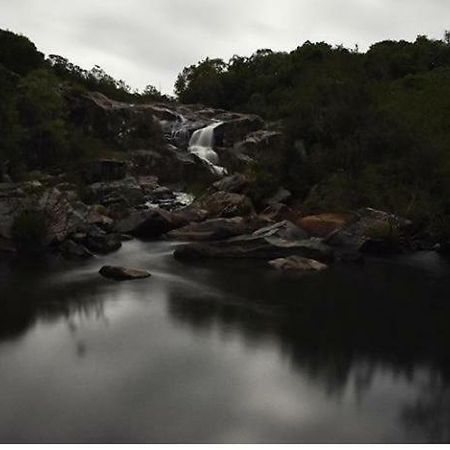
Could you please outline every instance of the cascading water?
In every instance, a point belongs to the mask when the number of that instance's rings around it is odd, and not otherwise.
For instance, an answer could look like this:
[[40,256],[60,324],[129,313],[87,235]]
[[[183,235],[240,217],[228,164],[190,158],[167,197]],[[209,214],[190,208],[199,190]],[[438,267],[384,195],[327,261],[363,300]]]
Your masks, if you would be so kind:
[[189,151],[208,163],[214,172],[220,175],[225,175],[227,172],[225,168],[219,165],[219,159],[218,155],[214,150],[214,130],[223,123],[221,122],[217,122],[198,130],[193,133],[189,143]]

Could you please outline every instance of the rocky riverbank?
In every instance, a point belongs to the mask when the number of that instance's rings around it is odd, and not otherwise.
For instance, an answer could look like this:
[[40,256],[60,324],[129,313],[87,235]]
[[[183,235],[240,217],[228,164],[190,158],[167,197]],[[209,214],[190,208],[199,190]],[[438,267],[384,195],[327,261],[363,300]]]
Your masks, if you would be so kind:
[[[118,250],[124,240],[136,238],[147,239],[171,239],[188,242],[175,251],[175,257],[187,261],[200,258],[231,259],[235,258],[264,260],[281,270],[320,270],[334,261],[356,262],[362,260],[367,253],[388,254],[433,247],[436,243],[417,239],[417,230],[410,221],[389,213],[368,208],[353,212],[310,215],[303,210],[302,205],[282,184],[281,171],[286,162],[283,132],[268,125],[260,117],[192,106],[167,104],[131,105],[112,101],[98,93],[89,93],[73,100],[73,115],[84,126],[122,149],[122,159],[98,159],[87,161],[76,173],[34,174],[34,179],[18,183],[0,182],[0,250],[2,255],[26,255],[26,241],[35,238],[39,253],[46,252],[73,259],[84,259]],[[211,147],[207,150],[214,153],[214,164],[189,149],[193,132],[206,130],[210,133]],[[45,229],[39,236],[35,236],[37,215],[45,222]],[[268,181],[257,177],[260,170],[270,171],[272,177]],[[203,142],[196,134],[196,144]],[[160,128],[161,136],[153,131]],[[224,172],[215,170],[220,165]]]

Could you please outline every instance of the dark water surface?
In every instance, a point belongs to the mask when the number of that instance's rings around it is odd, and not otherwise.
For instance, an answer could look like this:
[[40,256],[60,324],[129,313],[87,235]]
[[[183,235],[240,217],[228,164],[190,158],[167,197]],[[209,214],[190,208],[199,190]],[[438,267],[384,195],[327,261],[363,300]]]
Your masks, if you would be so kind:
[[[375,260],[360,266],[335,266],[327,272],[297,279],[286,278],[253,262],[185,265],[172,259],[173,244],[130,242],[117,254],[83,263],[1,265],[0,272],[0,442],[211,442],[218,443],[345,442],[450,442],[450,265],[431,252],[387,261]],[[151,279],[121,284],[102,279],[96,272],[104,264],[118,264],[147,269],[154,273]]]

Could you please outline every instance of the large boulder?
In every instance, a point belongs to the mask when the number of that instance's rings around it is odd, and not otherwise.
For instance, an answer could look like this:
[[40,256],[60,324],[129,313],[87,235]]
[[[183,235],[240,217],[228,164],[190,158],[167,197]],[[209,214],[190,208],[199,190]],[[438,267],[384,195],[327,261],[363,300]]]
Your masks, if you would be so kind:
[[136,280],[149,278],[151,276],[150,272],[144,270],[128,268],[124,267],[108,266],[104,266],[99,270],[100,275],[106,278],[118,281]]
[[224,114],[216,116],[216,120],[224,120],[221,124],[215,128],[214,132],[216,145],[227,147],[232,146],[236,143],[243,140],[248,134],[257,130],[261,130],[265,126],[265,122],[258,116],[254,115],[235,115],[230,117],[229,113],[224,113]]
[[330,247],[317,240],[286,240],[275,237],[260,237],[252,235],[248,235],[230,239],[225,241],[219,241],[211,243],[194,243],[181,246],[175,250],[174,255],[177,259],[184,260],[213,259],[256,259],[271,260],[296,255],[321,261],[328,262],[333,259],[333,252]]
[[135,173],[146,175],[150,174],[156,176],[161,183],[180,183],[188,184],[192,183],[209,184],[217,180],[219,176],[213,172],[205,161],[193,154],[178,149],[172,145],[168,145],[159,150],[138,150],[131,153],[132,162]]
[[133,212],[130,216],[116,223],[114,228],[116,232],[123,234],[130,234],[136,237],[151,239],[159,237],[177,228],[187,225],[186,219],[182,214],[172,213],[161,209],[153,208],[148,210],[138,211]]
[[360,251],[370,253],[396,253],[402,251],[407,245],[407,239],[408,233],[412,225],[411,221],[393,214],[369,208],[363,208],[355,213],[355,219],[346,226],[335,232],[326,238],[326,242],[330,245],[335,247]]
[[227,192],[231,193],[242,194],[246,191],[249,186],[250,182],[248,178],[244,175],[239,173],[234,174],[226,177],[218,181],[213,184],[213,189],[217,191]]
[[168,233],[168,237],[179,240],[194,241],[213,241],[222,240],[252,232],[256,229],[260,227],[263,222],[255,218],[248,218],[236,217],[234,218],[222,218],[206,220],[206,221],[198,223],[192,223],[186,226]]
[[143,148],[157,148],[163,144],[163,135],[159,121],[154,116],[156,110],[146,105],[135,105],[111,100],[104,95],[96,92],[91,92],[80,95],[73,92],[66,92],[70,109],[71,121],[82,128],[86,134],[101,138],[115,148],[126,151]]
[[109,206],[119,205],[123,207],[128,207],[142,205],[145,201],[145,196],[143,190],[134,177],[128,177],[124,179],[110,182],[100,182],[89,185],[85,191],[85,199],[91,203]]
[[198,199],[195,203],[196,206],[201,209],[206,210],[211,218],[217,217],[232,218],[230,217],[245,216],[254,214],[254,208],[250,199],[244,195],[221,191],[206,195]]

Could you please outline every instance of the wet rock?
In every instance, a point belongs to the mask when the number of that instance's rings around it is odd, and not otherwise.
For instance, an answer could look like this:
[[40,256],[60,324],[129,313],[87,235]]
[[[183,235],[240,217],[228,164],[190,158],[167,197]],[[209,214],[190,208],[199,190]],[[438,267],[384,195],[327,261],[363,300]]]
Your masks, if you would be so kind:
[[283,272],[316,272],[320,272],[328,269],[327,265],[315,260],[302,257],[294,255],[287,258],[282,258],[270,261],[269,264],[276,269]]
[[108,266],[104,266],[99,271],[100,275],[106,278],[118,281],[136,280],[149,278],[151,276],[150,272],[144,270],[122,267]]
[[197,200],[195,204],[198,208],[206,210],[211,218],[217,217],[230,218],[240,216],[245,216],[254,214],[254,208],[250,199],[244,195],[231,193],[222,191],[219,191],[212,194],[206,195]]

